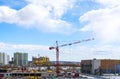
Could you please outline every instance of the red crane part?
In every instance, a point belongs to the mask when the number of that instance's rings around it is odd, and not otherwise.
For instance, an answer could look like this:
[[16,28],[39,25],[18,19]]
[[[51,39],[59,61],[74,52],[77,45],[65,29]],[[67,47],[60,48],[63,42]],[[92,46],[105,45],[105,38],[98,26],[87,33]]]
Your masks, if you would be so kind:
[[75,42],[66,44],[60,45],[58,45],[58,41],[56,41],[56,46],[54,47],[49,47],[50,50],[55,49],[56,51],[56,72],[58,77],[59,75],[59,47],[69,46],[75,44],[77,44],[83,42],[94,40],[94,38],[90,39],[87,39]]

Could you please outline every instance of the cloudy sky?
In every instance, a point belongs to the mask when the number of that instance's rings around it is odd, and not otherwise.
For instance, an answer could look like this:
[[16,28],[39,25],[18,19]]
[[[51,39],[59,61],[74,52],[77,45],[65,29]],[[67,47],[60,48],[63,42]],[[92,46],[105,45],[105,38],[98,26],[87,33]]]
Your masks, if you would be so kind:
[[75,45],[60,47],[60,60],[65,61],[79,61],[83,59],[91,59],[95,58],[100,59],[120,59],[120,6],[120,0],[0,0],[0,52],[4,52],[11,56],[12,57],[14,52],[28,52],[29,54],[29,60],[31,60],[32,56],[46,56],[50,58],[50,60],[55,60],[55,50],[49,50],[50,45],[51,46],[56,46],[56,41],[58,41],[59,45],[85,40],[84,39],[94,38],[96,39],[88,42],[85,41]]

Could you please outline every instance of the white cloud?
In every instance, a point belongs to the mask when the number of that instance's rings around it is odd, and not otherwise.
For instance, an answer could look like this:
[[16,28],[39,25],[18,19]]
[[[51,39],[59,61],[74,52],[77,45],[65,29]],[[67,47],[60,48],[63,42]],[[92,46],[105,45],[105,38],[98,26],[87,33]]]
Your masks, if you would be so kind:
[[[119,23],[120,19],[120,5],[118,5],[116,4],[117,6],[110,8],[106,6],[105,8],[101,9],[93,10],[89,11],[82,16],[80,17],[80,21],[82,22],[87,21],[88,23],[88,24],[84,26],[81,30],[84,31],[92,31],[96,34],[96,38],[97,37],[103,41],[106,42],[110,43],[111,42],[119,41],[120,39],[119,35],[120,33],[120,21]],[[107,6],[107,2],[109,5],[110,3],[109,4],[110,0],[106,0],[105,2]],[[102,0],[97,0],[100,1],[102,4],[103,0]],[[116,2],[113,2],[113,5],[115,5]],[[116,1],[120,2],[117,0],[116,0]]]
[[[52,56],[52,54],[49,54],[51,52],[49,51],[49,47],[48,46],[44,46],[44,45],[31,45],[29,44],[27,45],[27,44],[7,44],[7,43],[2,43],[1,41],[0,46],[1,47],[0,52],[4,52],[11,56],[10,57],[13,57],[13,54],[14,52],[25,52],[29,54],[29,60],[31,60],[32,59],[32,56],[35,56],[38,57],[38,53],[40,56]],[[53,54],[54,55],[54,54]]]
[[69,9],[73,7],[75,0],[26,0],[29,2],[33,4],[38,6],[42,6],[53,13],[53,16],[56,16],[53,18],[61,18],[62,15]]
[[0,22],[2,22],[15,23],[16,21],[16,13],[17,11],[13,9],[8,8],[10,7],[4,6],[0,6]]
[[115,7],[120,5],[120,0],[93,0],[96,2],[101,4],[105,7],[109,7],[110,8]]
[[[85,59],[91,59],[95,58],[100,59],[108,59],[110,58],[115,59],[119,59],[120,53],[119,48],[120,50],[120,47],[115,47],[107,45],[100,45],[98,46],[77,46],[73,47],[73,45],[71,48],[71,46],[63,48],[61,46],[59,53],[60,53],[59,57],[61,61],[81,61],[82,58],[82,60]],[[50,58],[50,60],[56,60],[56,51],[54,50],[49,50],[49,46],[41,45],[20,44],[9,44],[0,42],[0,48],[1,46],[0,52],[4,52],[11,56],[12,57],[13,57],[13,53],[16,52],[27,52],[29,56],[29,60],[31,60],[33,56],[34,56],[38,57],[39,55],[42,56],[46,56]]]
[[26,0],[28,1],[28,5],[27,5],[19,10],[17,10],[10,8],[6,6],[0,6],[0,22],[13,23],[15,23],[28,28],[30,27],[34,27],[40,30],[50,32],[60,32],[65,33],[69,32],[73,30],[73,28],[71,24],[63,20],[61,20],[62,16],[68,11],[66,10],[72,9],[73,5],[74,7],[75,0]]
[[40,50],[38,49],[43,50],[47,48],[48,48],[48,46],[38,45],[32,45],[18,44],[10,44],[2,43],[1,41],[1,44],[0,42],[1,50],[15,50],[13,51],[21,50],[25,51],[24,50],[26,51],[29,51]]

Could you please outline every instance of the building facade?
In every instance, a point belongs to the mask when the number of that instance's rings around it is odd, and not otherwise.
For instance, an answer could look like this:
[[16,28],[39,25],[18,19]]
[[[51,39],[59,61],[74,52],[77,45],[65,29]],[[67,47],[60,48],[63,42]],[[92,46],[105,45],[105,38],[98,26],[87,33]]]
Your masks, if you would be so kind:
[[98,75],[107,74],[105,73],[110,74],[112,74],[110,73],[115,74],[116,73],[120,74],[120,60],[105,59],[104,59],[95,59],[91,60],[82,60],[81,63],[81,72],[84,73]]
[[90,62],[92,62],[92,69],[91,73],[97,75],[101,74],[100,73],[101,61],[101,60],[94,59]]
[[83,73],[90,74],[92,69],[92,61],[90,60],[82,60],[81,63],[81,72]]
[[27,66],[28,64],[28,53],[25,53],[18,52],[14,53],[14,65],[17,66]]
[[0,52],[0,65],[7,65],[9,63],[10,57],[10,56],[3,52]]
[[107,59],[105,60],[101,60],[101,72],[104,73],[120,73],[119,69],[120,71],[120,69],[119,65],[120,67],[120,60],[115,60]]

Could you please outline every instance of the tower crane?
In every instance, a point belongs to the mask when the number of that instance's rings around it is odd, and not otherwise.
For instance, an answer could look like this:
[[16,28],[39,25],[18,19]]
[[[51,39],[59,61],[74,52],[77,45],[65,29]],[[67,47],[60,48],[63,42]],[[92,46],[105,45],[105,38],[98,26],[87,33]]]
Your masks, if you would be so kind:
[[51,50],[55,49],[56,51],[56,73],[58,77],[59,73],[59,47],[70,46],[74,44],[78,44],[78,43],[90,41],[95,39],[93,38],[89,39],[87,39],[79,41],[78,41],[71,43],[60,45],[58,45],[58,41],[56,41],[56,46],[55,47],[51,46],[53,47],[49,47],[49,50]]

